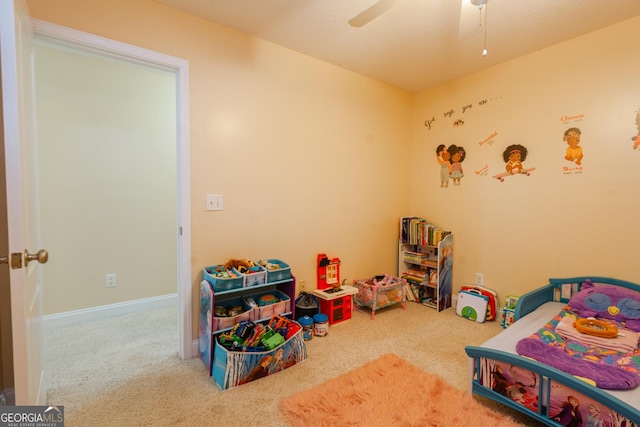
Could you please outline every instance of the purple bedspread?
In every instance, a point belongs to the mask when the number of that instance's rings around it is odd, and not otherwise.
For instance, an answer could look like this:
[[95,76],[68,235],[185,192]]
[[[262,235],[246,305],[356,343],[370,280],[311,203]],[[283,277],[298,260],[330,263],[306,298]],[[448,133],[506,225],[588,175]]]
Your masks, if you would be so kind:
[[531,358],[572,375],[583,377],[594,381],[599,388],[620,390],[634,388],[640,384],[640,351],[625,353],[576,341],[566,341],[556,332],[555,328],[562,318],[573,313],[563,310],[546,325],[532,336],[520,340],[515,347],[518,354]]

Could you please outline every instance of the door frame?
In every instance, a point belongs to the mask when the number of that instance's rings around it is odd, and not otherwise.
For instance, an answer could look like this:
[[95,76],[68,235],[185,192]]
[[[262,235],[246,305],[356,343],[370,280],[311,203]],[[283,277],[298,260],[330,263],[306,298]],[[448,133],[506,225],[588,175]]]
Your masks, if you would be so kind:
[[177,226],[178,240],[178,289],[179,311],[179,358],[184,359],[193,357],[192,285],[191,264],[191,223],[190,200],[190,146],[188,97],[189,93],[189,64],[187,60],[94,35],[36,19],[31,19],[35,36],[115,58],[173,71],[176,76],[176,101],[177,130],[176,141],[178,192],[178,222]]

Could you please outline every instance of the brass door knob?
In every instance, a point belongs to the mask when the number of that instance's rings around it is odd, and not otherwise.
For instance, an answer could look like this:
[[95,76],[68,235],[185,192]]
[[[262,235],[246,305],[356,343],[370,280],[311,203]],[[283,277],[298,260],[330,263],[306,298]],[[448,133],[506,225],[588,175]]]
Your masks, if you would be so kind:
[[42,264],[46,263],[48,260],[48,254],[47,250],[43,249],[41,249],[35,254],[29,254],[27,249],[24,253],[24,257],[25,267],[31,261],[37,261]]

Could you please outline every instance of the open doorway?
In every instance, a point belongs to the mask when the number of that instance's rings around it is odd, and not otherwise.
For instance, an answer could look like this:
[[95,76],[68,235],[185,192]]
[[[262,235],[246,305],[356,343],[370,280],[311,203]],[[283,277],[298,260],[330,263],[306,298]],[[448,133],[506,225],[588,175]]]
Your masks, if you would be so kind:
[[182,359],[192,356],[189,182],[187,85],[188,67],[186,61],[35,20],[36,39],[36,104],[40,151],[40,180],[43,241],[50,247],[51,261],[43,278],[45,293],[45,319],[64,314],[89,318],[109,317],[108,309],[120,313],[174,302],[178,309],[179,338],[175,348]]
[[177,206],[175,75],[171,72],[45,41],[35,43],[35,92],[38,141],[41,239],[52,257],[43,274],[46,296],[44,303],[44,316],[62,313],[92,313],[110,314],[96,308],[134,301],[162,300],[166,295],[178,295]]

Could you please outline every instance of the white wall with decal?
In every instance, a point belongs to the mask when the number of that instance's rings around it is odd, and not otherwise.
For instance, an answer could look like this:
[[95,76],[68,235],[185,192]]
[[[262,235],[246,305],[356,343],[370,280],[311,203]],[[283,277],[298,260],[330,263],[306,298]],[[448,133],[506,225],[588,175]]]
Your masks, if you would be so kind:
[[[412,211],[454,231],[456,238],[454,287],[475,281],[475,272],[484,273],[486,284],[498,290],[501,295],[525,292],[552,276],[596,274],[640,281],[640,274],[635,266],[640,223],[636,217],[640,209],[640,199],[637,195],[640,178],[640,153],[632,139],[640,132],[636,117],[640,104],[640,62],[636,32],[640,22],[640,17],[436,87],[417,94],[413,120],[413,161]],[[452,171],[448,185],[443,185],[441,159],[435,154],[440,145],[464,147],[464,160]],[[457,184],[451,179],[460,168],[463,175]],[[503,157],[508,148],[512,159]]]

